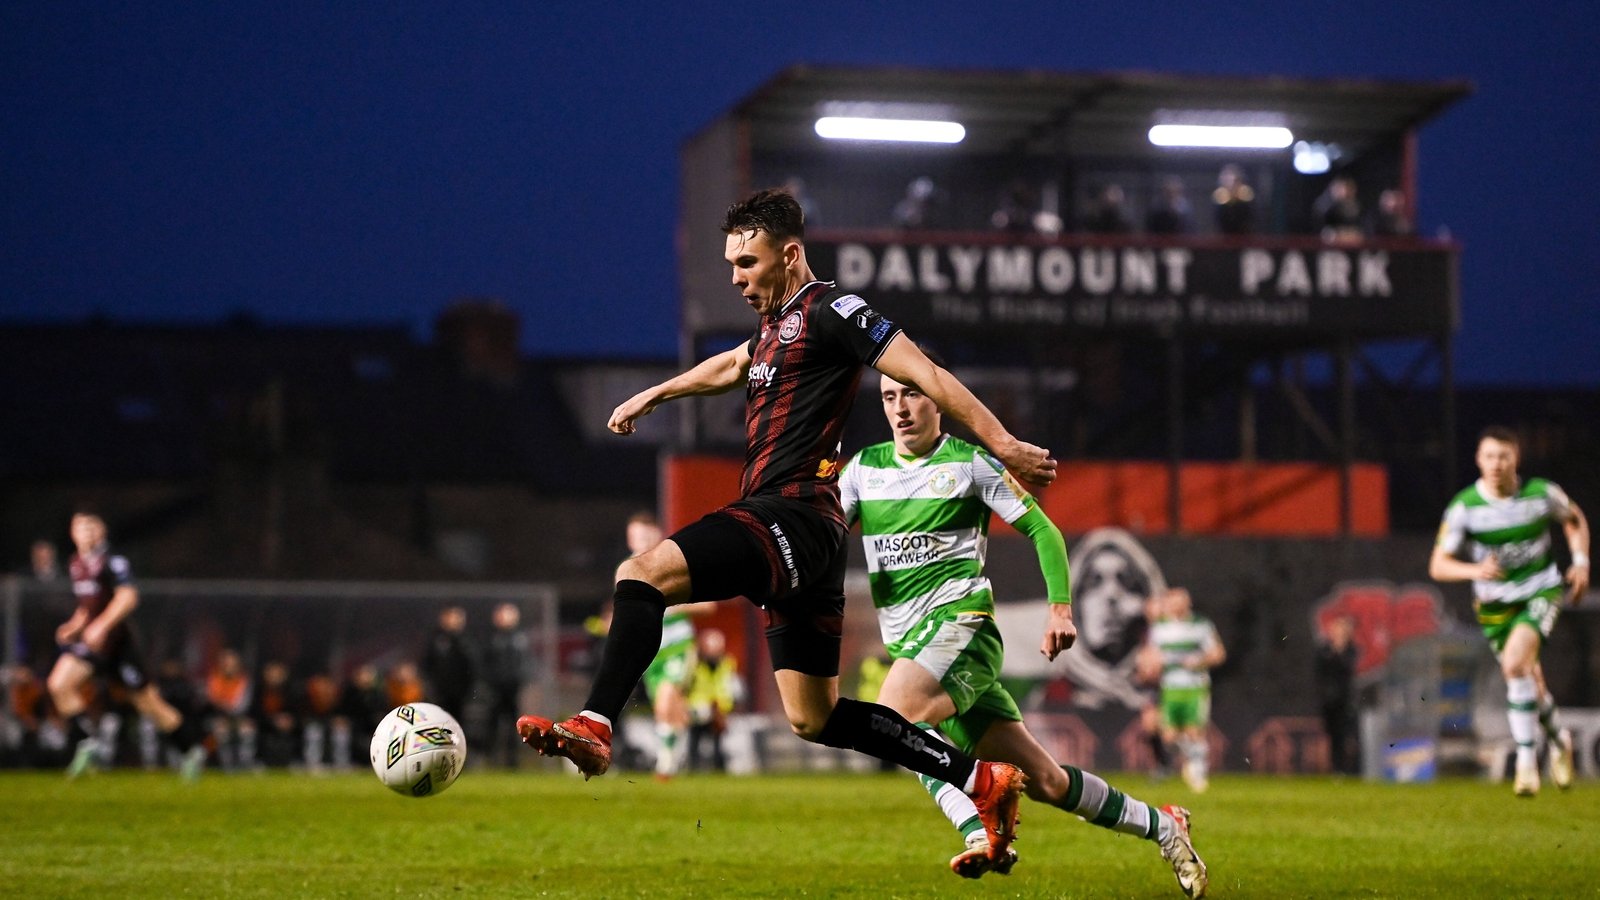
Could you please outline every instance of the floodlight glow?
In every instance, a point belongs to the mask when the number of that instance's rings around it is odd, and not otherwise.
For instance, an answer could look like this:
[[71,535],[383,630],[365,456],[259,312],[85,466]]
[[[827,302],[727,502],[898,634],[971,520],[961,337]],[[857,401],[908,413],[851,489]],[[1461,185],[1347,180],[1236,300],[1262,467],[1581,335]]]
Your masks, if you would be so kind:
[[1148,137],[1153,145],[1165,147],[1192,147],[1246,149],[1284,149],[1293,142],[1293,136],[1289,129],[1279,126],[1263,126],[1179,124],[1158,124],[1149,128]]
[[886,141],[954,144],[964,140],[965,130],[960,123],[948,121],[827,116],[817,119],[814,128],[819,136],[830,139],[874,141]]
[[1324,174],[1330,170],[1333,156],[1325,145],[1301,141],[1294,144],[1293,164],[1296,171],[1302,174],[1309,175]]

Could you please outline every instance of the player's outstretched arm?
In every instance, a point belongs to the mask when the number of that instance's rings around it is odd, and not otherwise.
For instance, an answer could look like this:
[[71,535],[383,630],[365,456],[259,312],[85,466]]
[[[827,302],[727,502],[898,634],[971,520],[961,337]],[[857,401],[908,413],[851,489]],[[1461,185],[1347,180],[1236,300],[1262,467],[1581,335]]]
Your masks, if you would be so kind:
[[1442,546],[1435,546],[1429,561],[1429,576],[1439,582],[1455,582],[1477,580],[1496,580],[1504,575],[1495,556],[1491,555],[1478,562],[1468,562],[1456,558]]
[[1071,610],[1070,568],[1064,540],[1059,529],[1030,498],[1030,508],[1012,523],[1012,527],[1027,536],[1033,542],[1047,590],[1048,610],[1040,647],[1042,654],[1052,661],[1075,643],[1077,632]]
[[663,402],[686,396],[705,396],[723,393],[735,387],[745,380],[751,360],[747,346],[742,343],[734,348],[706,359],[689,370],[637,394],[618,406],[611,415],[608,426],[615,434],[626,435],[634,433],[637,419],[650,413]]
[[951,373],[935,364],[902,332],[892,339],[874,365],[878,371],[903,384],[914,387],[935,402],[941,411],[968,427],[991,453],[1024,482],[1036,486],[1048,486],[1056,477],[1056,462],[1045,449],[1020,440],[1010,433],[992,412]]
[[1569,503],[1570,515],[1562,524],[1572,557],[1572,562],[1566,573],[1566,580],[1570,587],[1568,598],[1571,603],[1578,603],[1589,588],[1591,568],[1589,557],[1591,534],[1586,518],[1576,503]]

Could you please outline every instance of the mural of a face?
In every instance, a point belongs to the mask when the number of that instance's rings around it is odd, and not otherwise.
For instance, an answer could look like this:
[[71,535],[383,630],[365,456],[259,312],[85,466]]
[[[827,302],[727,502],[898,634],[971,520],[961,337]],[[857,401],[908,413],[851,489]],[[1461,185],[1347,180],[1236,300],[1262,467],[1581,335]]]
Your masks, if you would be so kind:
[[1082,562],[1074,565],[1077,592],[1073,603],[1079,627],[1080,643],[1097,657],[1114,665],[1134,649],[1142,635],[1145,601],[1157,591],[1153,583],[1161,577],[1142,564],[1129,549],[1117,541],[1106,541],[1087,548]]
[[1074,584],[1074,618],[1078,627],[1080,648],[1064,655],[1067,675],[1075,685],[1074,703],[1095,709],[1111,703],[1137,709],[1144,701],[1130,680],[1137,653],[1147,629],[1145,606],[1148,599],[1168,587],[1154,559],[1129,532],[1109,527],[1088,533],[1073,549],[1070,560]]

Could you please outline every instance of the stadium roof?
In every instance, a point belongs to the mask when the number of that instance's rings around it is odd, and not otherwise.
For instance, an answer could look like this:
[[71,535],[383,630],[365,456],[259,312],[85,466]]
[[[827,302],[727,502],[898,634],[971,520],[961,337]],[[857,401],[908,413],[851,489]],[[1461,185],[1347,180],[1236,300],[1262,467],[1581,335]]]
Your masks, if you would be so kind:
[[1037,71],[974,71],[878,67],[824,67],[801,65],[787,69],[741,102],[733,113],[748,122],[754,150],[779,150],[818,140],[812,128],[818,116],[846,114],[841,108],[877,107],[886,115],[912,113],[903,117],[947,117],[966,126],[965,153],[1073,157],[1148,157],[1165,151],[1150,144],[1146,133],[1164,116],[1204,113],[1263,114],[1280,119],[1301,140],[1339,144],[1348,156],[1358,156],[1374,146],[1397,139],[1472,92],[1472,84],[1459,80],[1426,82],[1193,75],[1142,72],[1064,73]]

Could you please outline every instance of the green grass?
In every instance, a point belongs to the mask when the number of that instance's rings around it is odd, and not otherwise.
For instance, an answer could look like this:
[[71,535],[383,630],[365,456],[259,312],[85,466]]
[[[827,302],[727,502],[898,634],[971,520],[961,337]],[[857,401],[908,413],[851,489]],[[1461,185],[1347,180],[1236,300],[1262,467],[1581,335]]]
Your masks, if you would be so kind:
[[[16,897],[253,896],[786,897],[1181,897],[1154,845],[1093,827],[1052,808],[1026,802],[1018,846],[1022,859],[1012,876],[964,882],[945,867],[960,841],[908,775],[822,773],[754,778],[684,777],[663,786],[644,776],[618,773],[588,783],[566,775],[471,771],[445,794],[419,801],[391,794],[366,773],[327,777],[298,775],[212,776],[188,786],[169,775],[117,772],[68,783],[57,773],[0,773],[0,885]],[[1590,782],[1564,795],[1549,788],[1536,800],[1515,800],[1508,786],[1453,780],[1425,786],[1388,786],[1310,778],[1218,777],[1207,795],[1195,798],[1174,781],[1154,786],[1137,776],[1112,780],[1144,800],[1186,803],[1195,813],[1195,841],[1211,870],[1213,897],[1293,898],[1376,897],[1600,897],[1600,791]]]

